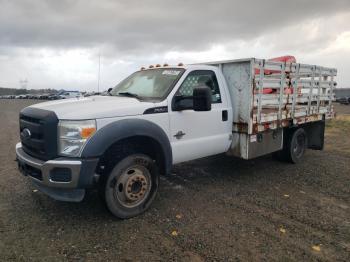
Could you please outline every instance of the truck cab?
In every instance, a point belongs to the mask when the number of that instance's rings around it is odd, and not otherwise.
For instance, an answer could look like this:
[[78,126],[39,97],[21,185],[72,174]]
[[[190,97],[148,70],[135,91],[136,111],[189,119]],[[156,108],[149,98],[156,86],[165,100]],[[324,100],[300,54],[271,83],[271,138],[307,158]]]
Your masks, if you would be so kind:
[[[254,74],[255,60],[249,60],[249,76],[252,80],[246,81],[240,86],[253,94],[244,98],[234,94],[234,84],[246,76],[241,76],[235,79],[216,63],[212,64],[165,66],[158,65],[142,69],[132,74],[109,91],[109,96],[78,97],[66,100],[41,103],[30,106],[22,110],[19,117],[21,142],[16,145],[16,154],[20,171],[31,179],[38,189],[57,200],[68,201],[81,201],[87,188],[97,187],[111,212],[119,218],[127,218],[135,216],[147,210],[155,197],[159,181],[159,175],[169,174],[173,164],[226,152],[232,155],[247,159],[271,152],[278,152],[289,149],[289,156],[293,151],[290,143],[284,144],[283,137],[284,127],[278,126],[277,131],[262,130],[261,141],[253,126],[253,112],[243,112],[240,117],[242,129],[236,130],[238,123],[234,118],[239,114],[233,110],[238,107],[254,103]],[[297,135],[303,137],[300,146],[302,150],[296,161],[301,157],[306,147],[307,134],[303,131]],[[297,146],[300,139],[291,136],[290,140]],[[251,114],[251,118],[245,120],[243,116]],[[255,150],[253,154],[248,150],[249,146]],[[265,151],[261,150],[270,144],[272,145]],[[252,145],[261,142],[260,146]]]

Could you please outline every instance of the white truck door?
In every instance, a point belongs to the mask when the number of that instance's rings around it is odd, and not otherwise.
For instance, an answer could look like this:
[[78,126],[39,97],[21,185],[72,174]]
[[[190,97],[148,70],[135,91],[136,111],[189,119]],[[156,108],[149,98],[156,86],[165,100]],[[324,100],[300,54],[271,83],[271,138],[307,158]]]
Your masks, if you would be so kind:
[[[224,90],[219,86],[216,74],[213,70],[194,70],[189,72],[185,79],[179,87],[169,103],[170,129],[171,130],[170,137],[173,155],[173,164],[212,155],[228,151],[231,142],[230,139],[231,138],[232,124],[228,116],[232,114],[227,102],[226,95],[223,95]],[[178,95],[191,97],[193,93],[193,88],[201,85],[205,85],[210,87],[212,91],[212,106],[211,111],[206,111],[200,112],[189,109],[178,111],[173,111],[172,104],[175,100],[174,97]],[[188,98],[188,102],[193,104],[193,100]]]

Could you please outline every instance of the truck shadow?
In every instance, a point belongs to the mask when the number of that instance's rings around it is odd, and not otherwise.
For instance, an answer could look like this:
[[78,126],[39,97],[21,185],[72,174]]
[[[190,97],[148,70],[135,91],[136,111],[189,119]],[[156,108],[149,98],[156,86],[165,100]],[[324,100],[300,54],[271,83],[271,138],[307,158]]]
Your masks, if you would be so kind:
[[174,166],[173,173],[170,179],[182,179],[188,181],[200,181],[204,179],[217,180],[226,181],[224,180],[233,181],[237,181],[247,179],[252,180],[258,180],[262,177],[269,176],[274,176],[274,172],[270,171],[282,169],[292,165],[286,163],[277,161],[270,155],[265,156],[251,160],[245,160],[228,156],[224,154],[217,155],[205,158],[180,164]]

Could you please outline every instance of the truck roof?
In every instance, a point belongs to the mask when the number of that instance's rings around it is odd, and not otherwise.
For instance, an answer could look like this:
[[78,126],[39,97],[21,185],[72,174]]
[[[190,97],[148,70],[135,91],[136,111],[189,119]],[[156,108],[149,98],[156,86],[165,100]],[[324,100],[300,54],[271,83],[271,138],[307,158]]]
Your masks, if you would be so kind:
[[146,70],[163,69],[186,69],[184,70],[191,69],[199,69],[203,70],[205,68],[209,69],[218,68],[213,65],[205,64],[189,64],[187,65],[181,65],[183,66],[175,65],[161,66],[157,67],[147,68],[142,69],[142,70]]

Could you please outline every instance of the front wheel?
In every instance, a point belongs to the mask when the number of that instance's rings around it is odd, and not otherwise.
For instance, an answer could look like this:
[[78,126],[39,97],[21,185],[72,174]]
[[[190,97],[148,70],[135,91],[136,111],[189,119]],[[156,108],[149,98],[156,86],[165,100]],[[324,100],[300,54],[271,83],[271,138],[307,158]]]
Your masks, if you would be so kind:
[[148,209],[154,199],[158,189],[159,179],[157,168],[153,160],[147,156],[142,154],[136,154],[125,157],[113,168],[105,182],[104,189],[104,195],[107,206],[111,213],[117,217],[122,219],[134,217],[142,213]]

